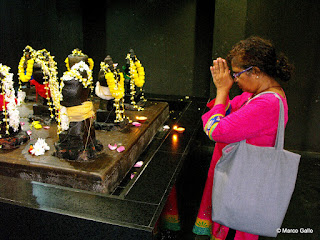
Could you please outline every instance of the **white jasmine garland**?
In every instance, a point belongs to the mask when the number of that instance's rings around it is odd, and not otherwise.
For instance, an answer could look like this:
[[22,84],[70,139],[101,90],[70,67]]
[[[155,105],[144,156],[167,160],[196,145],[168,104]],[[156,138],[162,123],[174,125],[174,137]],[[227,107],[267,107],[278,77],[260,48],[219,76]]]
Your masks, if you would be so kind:
[[71,67],[71,70],[85,71],[89,72],[87,71],[91,71],[89,67],[84,61],[81,61],[75,64]]
[[20,106],[24,101],[26,96],[26,92],[24,92],[20,90],[19,92],[18,90],[17,98],[18,96],[17,102],[17,106]]
[[69,129],[69,118],[67,112],[67,108],[63,106],[62,106],[60,110],[61,127],[61,130],[64,131]]
[[[64,73],[62,78],[60,78],[64,81],[69,81],[75,79],[76,79],[83,84],[84,87],[86,88],[93,83],[92,72],[89,67],[85,62],[81,61],[72,66],[70,70]],[[87,78],[83,78],[80,73],[84,71],[86,71],[87,75]]]
[[[5,116],[4,122],[5,121],[10,124],[8,125],[7,124],[7,129],[6,133],[9,134],[8,127],[9,126],[13,128],[14,132],[18,131],[19,130],[20,122],[20,117],[19,112],[17,109],[17,105],[15,99],[15,91],[13,85],[13,73],[9,73],[10,69],[10,67],[0,64],[0,70],[1,74],[5,77],[2,80],[2,93],[4,96],[4,104],[3,109],[2,109]],[[7,104],[7,110],[5,107],[6,102]],[[9,115],[9,120],[7,119],[7,115]]]

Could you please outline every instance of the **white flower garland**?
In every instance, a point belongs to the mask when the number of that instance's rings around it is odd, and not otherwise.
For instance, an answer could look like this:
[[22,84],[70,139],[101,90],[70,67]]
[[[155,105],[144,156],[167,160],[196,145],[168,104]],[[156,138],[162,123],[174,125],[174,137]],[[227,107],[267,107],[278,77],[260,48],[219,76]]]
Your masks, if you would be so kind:
[[67,112],[67,108],[63,106],[62,106],[60,110],[60,114],[61,126],[61,130],[64,131],[68,130],[69,128],[69,122],[70,124],[69,118]]
[[[10,67],[0,64],[0,72],[4,77],[1,83],[2,83],[2,94],[4,95],[3,108],[2,110],[5,116],[4,122],[5,120],[6,122],[6,134],[10,135],[9,134],[9,126],[13,128],[14,132],[18,131],[19,130],[20,122],[20,117],[19,112],[17,109],[17,105],[15,99],[15,91],[13,85],[13,73],[9,73],[10,69]],[[9,119],[8,121],[7,115],[9,115]],[[7,102],[7,106],[6,108],[6,104]],[[9,124],[8,126],[8,122],[9,120]]]
[[[69,71],[66,71],[61,79],[64,81],[69,81],[75,78],[79,80],[83,85],[86,88],[91,85],[93,84],[92,72],[89,67],[84,61],[81,61],[73,65]],[[84,71],[86,71],[87,75],[87,78],[83,78],[80,73]]]

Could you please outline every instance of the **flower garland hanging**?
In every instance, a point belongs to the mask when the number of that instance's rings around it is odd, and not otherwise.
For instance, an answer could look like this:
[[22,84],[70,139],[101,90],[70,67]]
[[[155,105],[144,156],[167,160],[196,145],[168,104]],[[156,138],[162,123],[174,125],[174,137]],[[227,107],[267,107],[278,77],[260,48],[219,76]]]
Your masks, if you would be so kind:
[[120,71],[115,70],[112,72],[109,67],[109,65],[104,62],[101,62],[100,65],[101,70],[103,70],[105,74],[105,78],[107,82],[109,90],[112,96],[115,99],[114,102],[116,117],[115,122],[121,122],[125,119],[124,112],[124,103],[123,99],[125,91],[124,86],[124,78],[123,73],[119,72]]
[[[66,81],[67,81],[71,80],[75,78],[80,82],[83,84],[84,88],[90,87],[92,91],[93,88],[92,83],[93,85],[93,81],[92,72],[88,65],[83,61],[80,61],[72,66],[70,70],[65,72],[61,80]],[[81,72],[83,72],[84,70],[87,74],[87,78],[82,77]]]
[[142,88],[145,82],[145,73],[144,68],[139,60],[138,60],[135,55],[135,63],[131,58],[130,63],[130,73],[134,80],[135,85],[140,88]]
[[57,123],[57,129],[58,135],[62,130],[62,125],[65,125],[62,121],[64,117],[61,117],[61,109],[62,107],[60,103],[62,100],[62,84],[59,84],[57,74],[58,74],[57,69],[57,64],[54,60],[54,56],[50,56],[52,55],[46,49],[38,50],[35,54],[35,62],[40,65],[44,76],[44,80],[43,84],[46,91],[46,97],[50,112],[50,117],[56,119]]
[[[25,61],[25,57],[23,56],[20,61],[19,63],[18,70],[19,80],[22,82],[28,82],[31,78],[33,71],[34,59],[29,59],[27,62],[27,66],[26,70],[25,70],[23,66]],[[25,73],[26,72],[26,75]]]
[[120,73],[116,71],[112,72],[110,69],[108,64],[105,64],[105,62],[101,62],[100,66],[103,71],[104,69],[105,74],[105,78],[107,82],[111,95],[116,99],[120,99],[124,97],[124,78],[123,73]]
[[[14,85],[13,80],[13,73],[9,73],[10,69],[10,67],[0,64],[0,73],[3,77],[2,81],[1,82],[1,95],[3,99],[3,103],[2,110],[4,116],[4,120],[6,124],[6,135],[10,135],[9,130],[10,127],[12,127],[14,132],[18,132],[20,125],[20,117],[18,109],[17,111],[17,106],[15,96],[15,91],[13,85]],[[1,134],[0,138],[2,138]]]
[[[19,89],[20,91],[21,86],[21,82],[28,82],[31,78],[33,71],[34,60],[34,56],[35,50],[31,48],[33,47],[28,46],[27,45],[23,51],[24,52],[22,57],[21,58],[18,67],[18,74],[20,87]],[[29,54],[29,58],[31,58],[27,60],[27,66],[25,70],[24,67],[24,66],[26,59],[27,54]]]
[[131,103],[135,109],[136,108],[139,111],[144,110],[144,109],[136,104],[135,100],[135,96],[136,92],[135,87],[136,86],[140,88],[141,94],[140,100],[145,101],[143,89],[142,89],[144,85],[145,81],[145,73],[144,68],[141,63],[137,58],[138,57],[134,56],[134,60],[131,58],[130,53],[128,53],[126,59],[128,59],[130,63],[129,70],[130,85]]

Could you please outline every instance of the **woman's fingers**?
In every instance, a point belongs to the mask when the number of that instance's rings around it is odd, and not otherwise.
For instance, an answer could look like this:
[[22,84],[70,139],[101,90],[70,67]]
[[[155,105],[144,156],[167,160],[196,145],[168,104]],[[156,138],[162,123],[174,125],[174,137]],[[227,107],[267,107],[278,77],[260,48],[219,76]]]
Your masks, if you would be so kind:
[[224,71],[223,62],[222,63],[222,58],[219,58],[217,59],[218,63],[219,71],[222,72]]
[[210,70],[213,77],[214,75],[214,67],[212,66],[210,66]]
[[223,65],[225,70],[229,72],[229,68],[226,60],[224,58],[223,61]]
[[233,83],[233,81],[230,75],[229,67],[228,66],[226,60],[221,58],[217,58],[217,59],[213,61],[213,66],[210,67],[210,69],[213,79],[213,81],[217,89],[224,89],[229,90],[231,87]]
[[221,58],[218,58],[217,61],[218,63],[217,64],[219,68],[219,71],[222,72],[229,72],[229,70],[226,60]]
[[214,73],[219,73],[217,72],[221,69],[219,69],[219,65],[217,60],[214,60],[213,63],[213,69]]

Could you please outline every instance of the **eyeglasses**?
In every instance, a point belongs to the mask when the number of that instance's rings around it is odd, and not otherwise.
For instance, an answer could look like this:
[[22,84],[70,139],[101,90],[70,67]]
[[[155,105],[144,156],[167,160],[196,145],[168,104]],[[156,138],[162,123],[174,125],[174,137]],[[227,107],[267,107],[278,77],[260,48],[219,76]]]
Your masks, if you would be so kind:
[[233,76],[235,78],[239,78],[241,74],[250,70],[254,67],[252,66],[250,66],[250,67],[238,73],[234,73]]

